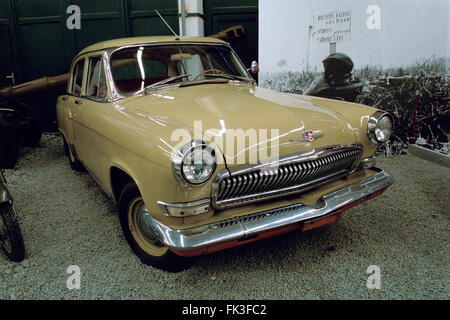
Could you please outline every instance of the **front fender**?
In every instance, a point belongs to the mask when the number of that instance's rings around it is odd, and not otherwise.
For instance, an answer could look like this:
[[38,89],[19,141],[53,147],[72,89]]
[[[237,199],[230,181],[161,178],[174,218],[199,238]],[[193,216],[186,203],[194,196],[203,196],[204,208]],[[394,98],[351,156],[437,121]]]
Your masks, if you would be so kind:
[[337,100],[311,96],[299,95],[295,95],[299,98],[327,108],[343,116],[350,124],[358,142],[363,145],[363,150],[362,158],[370,157],[374,154],[378,146],[372,143],[367,136],[367,127],[370,116],[374,114],[378,109],[369,106]]

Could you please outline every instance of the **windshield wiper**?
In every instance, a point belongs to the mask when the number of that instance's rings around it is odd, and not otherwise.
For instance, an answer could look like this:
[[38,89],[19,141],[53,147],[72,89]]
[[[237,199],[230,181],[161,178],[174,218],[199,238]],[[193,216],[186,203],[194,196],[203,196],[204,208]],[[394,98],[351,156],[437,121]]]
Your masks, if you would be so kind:
[[171,77],[161,81],[157,82],[145,87],[145,88],[138,91],[134,94],[136,95],[146,91],[148,89],[149,89],[166,84],[191,76],[191,74],[183,74],[185,75],[180,75]]
[[224,74],[218,73],[220,74],[205,74],[202,76],[209,77],[218,77],[233,80],[241,80],[254,83],[254,80],[252,79],[247,78],[235,75],[228,74]]

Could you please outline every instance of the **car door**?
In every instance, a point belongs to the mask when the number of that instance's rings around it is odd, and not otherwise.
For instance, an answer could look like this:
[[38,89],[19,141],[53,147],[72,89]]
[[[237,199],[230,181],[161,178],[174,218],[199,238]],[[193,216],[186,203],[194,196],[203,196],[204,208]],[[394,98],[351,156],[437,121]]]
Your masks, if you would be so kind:
[[80,58],[72,66],[67,90],[67,94],[60,96],[57,101],[57,117],[58,125],[66,140],[73,154],[78,157],[78,151],[75,150],[74,125],[74,120],[73,116],[76,111],[76,101],[80,99],[83,82],[83,75],[85,63],[85,58]]
[[76,62],[73,72],[73,76],[71,94],[68,99],[68,103],[71,108],[72,117],[73,143],[74,150],[77,157],[89,171],[95,170],[97,162],[95,147],[95,135],[96,121],[92,106],[92,101],[86,97],[86,86],[88,81],[89,63],[89,58],[82,58]]
[[85,72],[85,81],[83,93],[79,102],[76,104],[77,114],[75,118],[76,127],[75,132],[77,143],[80,147],[82,153],[83,161],[88,168],[90,172],[99,183],[103,186],[103,182],[100,165],[102,158],[98,151],[96,144],[101,140],[103,124],[102,125],[104,111],[107,106],[109,92],[105,74],[104,60],[101,54],[95,54],[87,57]]

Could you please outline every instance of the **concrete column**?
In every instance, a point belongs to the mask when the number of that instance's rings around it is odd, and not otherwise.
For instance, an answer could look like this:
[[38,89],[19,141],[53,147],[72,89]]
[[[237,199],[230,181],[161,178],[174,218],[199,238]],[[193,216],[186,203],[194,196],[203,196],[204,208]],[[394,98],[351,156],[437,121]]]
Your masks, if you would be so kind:
[[180,34],[188,36],[204,36],[204,30],[203,7],[203,0],[184,0],[185,4],[184,12],[186,21],[186,30],[183,30],[183,19],[182,14],[183,10],[182,5],[182,0],[178,0],[178,4],[180,16],[179,18]]

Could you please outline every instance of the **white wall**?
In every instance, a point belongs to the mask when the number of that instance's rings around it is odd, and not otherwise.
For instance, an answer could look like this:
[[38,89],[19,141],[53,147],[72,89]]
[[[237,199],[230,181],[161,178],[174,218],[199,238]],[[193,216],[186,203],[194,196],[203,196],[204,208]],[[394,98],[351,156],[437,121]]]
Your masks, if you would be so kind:
[[[322,61],[329,53],[329,45],[308,40],[309,26],[313,24],[313,14],[325,14],[334,10],[351,10],[351,38],[349,42],[337,43],[335,51],[347,53],[353,60],[357,68],[367,65],[378,65],[386,68],[412,64],[419,60],[427,59],[432,56],[441,57],[449,57],[449,16],[448,9],[450,0],[276,0],[259,0],[259,63],[262,74],[274,72],[299,71],[306,70],[307,64],[311,70],[322,71]],[[366,12],[368,5],[378,5],[381,9],[381,30],[369,30],[365,24],[369,16]]]

